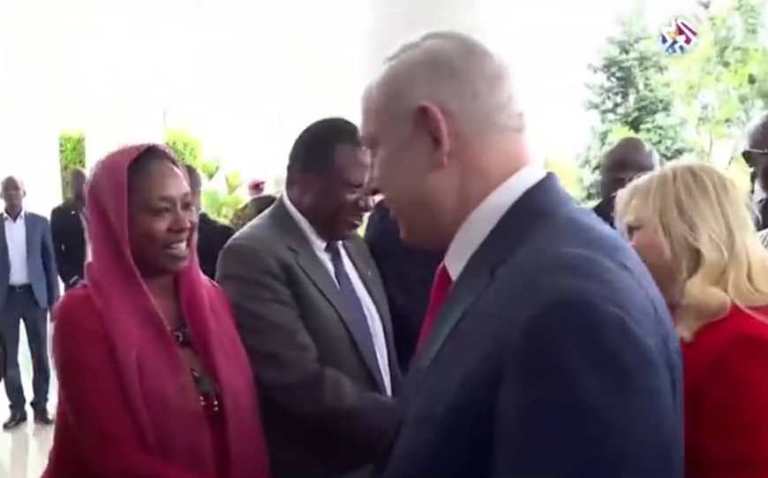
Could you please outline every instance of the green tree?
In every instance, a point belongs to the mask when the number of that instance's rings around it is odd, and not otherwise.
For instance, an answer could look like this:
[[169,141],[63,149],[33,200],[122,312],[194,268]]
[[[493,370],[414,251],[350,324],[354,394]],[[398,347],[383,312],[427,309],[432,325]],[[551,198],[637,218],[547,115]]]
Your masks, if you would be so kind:
[[200,140],[194,136],[183,130],[174,129],[166,131],[165,144],[172,149],[179,160],[194,167],[207,179],[211,180],[216,176],[220,169],[220,161],[213,159],[209,160],[204,158],[202,144]]
[[[669,56],[662,53],[655,35],[650,35],[642,26],[642,16],[625,21],[620,35],[610,39],[600,62],[591,67],[596,79],[588,85],[591,93],[587,108],[596,113],[598,123],[593,132],[593,139],[582,161],[584,183],[588,186],[588,198],[595,197],[598,161],[606,148],[622,135],[635,134],[651,143],[665,160],[673,160],[689,154],[698,160],[724,162],[738,157],[738,147],[748,122],[760,112],[768,108],[768,42],[765,0],[729,0],[717,3],[718,8],[693,19],[699,35],[697,45],[685,55]],[[728,170],[733,174],[746,174],[742,164]],[[716,157],[722,150],[730,155],[726,158]]]
[[[206,213],[228,224],[236,210],[245,203],[245,197],[241,193],[243,182],[238,172],[222,173],[221,162],[217,159],[208,159],[204,158],[202,143],[199,139],[183,130],[167,130],[166,135],[166,145],[172,149],[179,160],[194,167],[200,172],[203,179],[202,206]],[[223,187],[215,185],[222,182],[217,179],[223,174]]]
[[697,157],[707,161],[713,161],[714,149],[718,142],[737,139],[742,135],[749,121],[768,106],[768,47],[766,43],[765,0],[732,0],[723,4],[719,11],[710,13],[699,28],[699,43],[691,52],[678,58],[670,59],[670,71],[679,108],[683,113],[687,123],[693,126],[692,139]]
[[59,151],[60,169],[62,189],[62,195],[65,199],[69,199],[71,194],[71,174],[72,170],[80,168],[85,168],[86,162],[85,136],[83,132],[77,131],[62,132],[59,136]]
[[567,158],[550,158],[545,159],[545,169],[556,175],[561,184],[568,193],[578,200],[584,196],[583,184],[581,183],[580,172],[576,163]]
[[593,131],[593,138],[581,162],[586,199],[595,199],[598,193],[597,183],[600,160],[604,152],[620,137],[630,135],[639,136],[654,146],[662,158],[669,160],[678,158],[691,150],[684,133],[683,120],[675,109],[675,102],[668,65],[655,36],[650,34],[644,25],[641,15],[635,15],[630,19],[623,21],[619,35],[610,38],[599,62],[588,67],[596,78],[587,85],[590,95],[586,108],[596,114],[598,122]]

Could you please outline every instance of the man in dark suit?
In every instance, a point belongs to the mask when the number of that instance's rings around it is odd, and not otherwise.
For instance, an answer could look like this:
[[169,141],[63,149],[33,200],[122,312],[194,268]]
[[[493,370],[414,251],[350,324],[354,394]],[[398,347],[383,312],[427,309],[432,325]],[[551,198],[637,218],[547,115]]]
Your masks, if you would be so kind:
[[507,68],[484,45],[460,33],[432,33],[396,53],[364,96],[362,140],[371,151],[376,181],[400,225],[403,239],[414,244],[448,252],[437,273],[414,362],[400,398],[405,418],[383,474],[384,478],[456,478],[682,477],[681,361],[678,341],[665,303],[640,259],[621,238],[604,227],[592,213],[577,207],[554,178],[532,162],[526,145],[523,120]]
[[607,224],[615,228],[614,219],[614,213],[616,193],[630,182],[636,176],[656,169],[660,165],[656,152],[639,138],[635,137],[626,137],[617,142],[604,156],[601,164],[600,175],[600,186],[601,200],[592,210]]
[[190,182],[190,188],[199,214],[198,227],[198,242],[197,249],[200,266],[205,275],[214,280],[216,275],[216,267],[219,255],[224,246],[234,233],[234,229],[215,220],[202,210],[201,197],[202,182],[198,172],[192,165],[185,165]]
[[382,277],[387,294],[392,320],[395,342],[401,370],[407,370],[413,355],[422,321],[426,312],[432,280],[444,254],[412,247],[401,241],[398,224],[391,216],[390,211],[383,200],[378,202],[368,220],[365,237]]
[[52,425],[47,409],[47,405],[50,377],[50,370],[47,349],[47,311],[58,301],[59,289],[49,222],[43,217],[23,210],[23,200],[25,193],[21,181],[13,177],[9,177],[2,181],[1,191],[5,206],[0,229],[0,325],[7,349],[7,373],[5,384],[12,414],[2,427],[6,430],[11,430],[26,422],[25,400],[18,360],[19,335],[20,323],[23,319],[32,357],[34,398],[31,403],[36,424]]
[[371,204],[367,188],[371,161],[360,145],[357,127],[344,119],[332,118],[316,122],[305,129],[294,143],[289,159],[286,193],[267,211],[240,230],[226,246],[219,261],[218,280],[232,302],[244,344],[251,357],[262,400],[262,408],[273,473],[276,478],[366,477],[372,474],[371,465],[386,453],[397,428],[398,414],[392,396],[398,390],[399,377],[389,312],[381,279],[364,241],[355,234]]
[[51,230],[58,273],[67,291],[84,279],[84,267],[86,259],[86,239],[84,221],[85,194],[86,174],[82,169],[74,169],[71,176],[71,198],[51,211]]
[[768,113],[765,113],[754,122],[748,133],[747,144],[745,149],[742,153],[744,160],[751,169],[751,185],[753,190],[754,204],[756,215],[756,225],[759,230],[764,230],[768,228]]

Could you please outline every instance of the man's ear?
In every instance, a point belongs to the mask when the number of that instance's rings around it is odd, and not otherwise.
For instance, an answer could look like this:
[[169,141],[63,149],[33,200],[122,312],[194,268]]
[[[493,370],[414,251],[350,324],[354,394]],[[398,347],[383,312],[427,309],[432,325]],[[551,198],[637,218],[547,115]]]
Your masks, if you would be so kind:
[[428,136],[432,149],[432,155],[441,165],[445,165],[452,146],[447,121],[445,116],[440,108],[433,103],[423,102],[417,106],[415,113],[415,123],[417,128]]

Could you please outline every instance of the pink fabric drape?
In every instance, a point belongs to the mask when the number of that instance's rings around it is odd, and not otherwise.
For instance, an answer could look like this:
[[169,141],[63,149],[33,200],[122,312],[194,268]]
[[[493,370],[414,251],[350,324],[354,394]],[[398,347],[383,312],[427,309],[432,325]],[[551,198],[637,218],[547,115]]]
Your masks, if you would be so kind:
[[[95,304],[104,318],[106,332],[114,349],[125,398],[147,447],[168,460],[205,475],[216,476],[216,450],[221,449],[221,443],[214,443],[210,421],[199,404],[190,372],[151,298],[131,257],[128,234],[128,167],[148,147],[154,146],[174,155],[163,146],[145,144],[120,149],[98,163],[88,184],[87,211],[92,259],[86,267],[86,280]],[[202,274],[196,259],[196,237],[191,245],[192,259],[176,278],[180,302],[192,336],[193,345],[207,371],[213,375],[219,386],[223,415],[214,419],[224,421],[227,455],[231,478],[268,477],[265,446],[259,415],[257,395],[249,362],[235,327],[231,310],[221,291]]]

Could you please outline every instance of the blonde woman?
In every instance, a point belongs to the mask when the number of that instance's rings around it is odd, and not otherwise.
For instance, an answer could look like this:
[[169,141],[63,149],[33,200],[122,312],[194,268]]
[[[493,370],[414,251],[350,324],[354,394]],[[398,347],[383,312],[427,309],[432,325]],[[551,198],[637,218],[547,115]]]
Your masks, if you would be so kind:
[[667,301],[682,340],[684,363],[686,476],[699,478],[716,477],[740,478],[768,476],[768,253],[759,241],[750,215],[747,199],[730,179],[713,167],[702,163],[683,163],[669,166],[635,180],[617,196],[616,216],[622,230],[645,262]]

